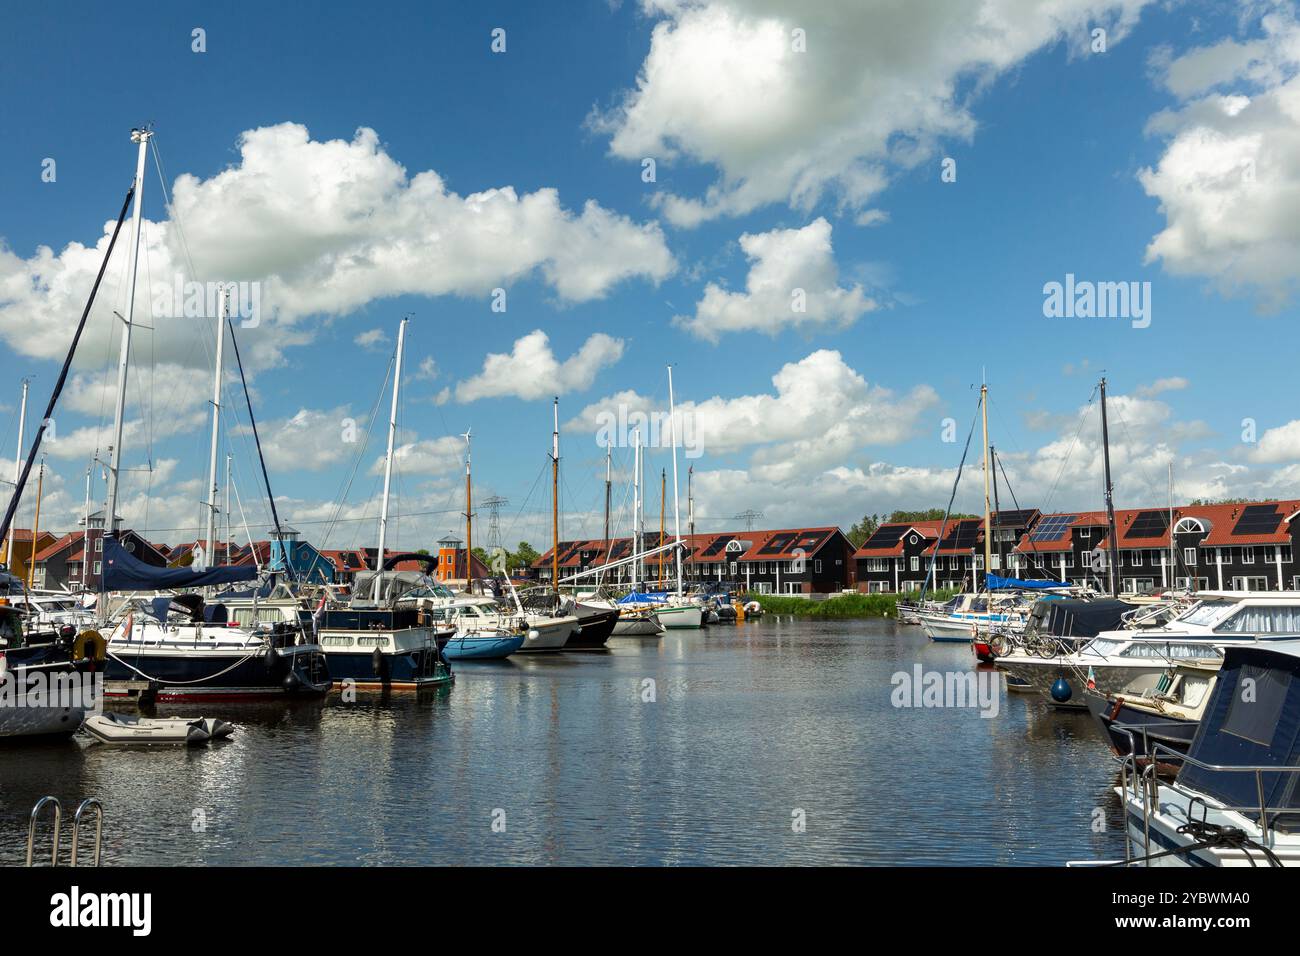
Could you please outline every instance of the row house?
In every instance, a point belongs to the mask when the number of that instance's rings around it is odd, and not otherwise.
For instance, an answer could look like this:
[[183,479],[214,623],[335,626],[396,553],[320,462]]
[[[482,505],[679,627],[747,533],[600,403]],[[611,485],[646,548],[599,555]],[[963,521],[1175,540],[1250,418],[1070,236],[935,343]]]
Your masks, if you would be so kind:
[[[1300,524],[1295,524],[1300,500],[1270,502],[1179,506],[1174,508],[1117,509],[1115,513],[1117,558],[1121,591],[1143,593],[1171,587],[1201,590],[1300,590],[1300,569],[1294,561],[1295,536],[1300,533]],[[1100,511],[1044,515],[1016,547],[1017,577],[1052,579],[1105,589],[1109,580],[1110,542],[1106,512]]]
[[[724,585],[758,593],[801,594],[838,592],[851,584],[853,547],[841,530],[833,527],[689,534],[682,537],[685,548],[681,564],[685,583]],[[592,539],[561,542],[558,553],[560,578],[624,559],[634,553],[631,537],[610,540]],[[646,584],[670,586],[676,582],[676,564],[671,551],[644,559],[642,576]],[[601,579],[618,587],[631,587],[634,574],[631,564],[612,569]],[[530,566],[537,581],[551,581],[552,551],[545,553]],[[649,550],[672,541],[672,536],[655,531],[644,535],[643,548]]]
[[[984,519],[951,519],[888,523],[881,525],[854,555],[857,590],[869,593],[887,592],[900,593],[919,591],[934,569],[930,587],[943,589],[968,587],[984,573]],[[992,535],[989,545],[992,572],[1004,574],[1013,567],[1016,544],[1041,516],[1036,509],[993,512],[989,519]]]

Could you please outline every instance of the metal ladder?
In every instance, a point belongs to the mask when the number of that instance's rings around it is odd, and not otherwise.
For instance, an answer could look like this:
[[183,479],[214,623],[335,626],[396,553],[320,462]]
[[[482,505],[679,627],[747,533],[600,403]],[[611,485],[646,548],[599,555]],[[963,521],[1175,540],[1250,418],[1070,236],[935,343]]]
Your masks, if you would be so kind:
[[[82,801],[75,811],[71,837],[71,853],[70,866],[78,866],[81,821],[87,812],[93,810],[96,818],[93,860],[92,866],[96,867],[100,865],[102,842],[103,808],[99,800],[92,797]],[[48,805],[53,808],[53,839],[50,866],[57,866],[61,831],[62,809],[60,801],[52,796],[45,796],[36,803],[30,815],[25,866],[32,867],[37,823],[43,808]]]

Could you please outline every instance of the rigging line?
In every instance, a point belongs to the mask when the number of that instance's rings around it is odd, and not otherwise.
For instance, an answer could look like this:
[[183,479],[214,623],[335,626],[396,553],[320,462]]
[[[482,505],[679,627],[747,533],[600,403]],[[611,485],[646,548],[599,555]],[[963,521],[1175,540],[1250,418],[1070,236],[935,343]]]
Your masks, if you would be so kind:
[[[15,485],[14,492],[0,525],[0,539],[4,539],[7,535],[22,496],[23,489],[29,477],[47,427],[64,386],[78,345],[107,267],[113,249],[125,218],[127,210],[135,191],[134,183],[128,190],[112,236],[71,343],[45,412],[36,431],[30,451]],[[108,528],[112,527],[111,515],[108,520]]]
[[[543,465],[539,470],[529,491],[516,514],[507,527],[505,537],[513,537],[517,525],[534,493],[546,469],[546,465]],[[549,464],[549,458],[546,463]]]
[[929,581],[933,579],[937,585],[937,566],[940,546],[945,538],[948,519],[951,513],[975,428],[980,413],[978,405],[976,412],[972,419],[961,460],[954,481],[950,498],[934,549],[925,581],[921,589],[920,598],[923,602]]
[[[361,463],[364,459],[373,436],[373,429],[386,387],[393,369],[396,355],[395,349],[384,378],[373,402],[366,430],[366,441],[360,444],[354,457],[352,468],[337,497],[333,512],[327,522],[327,526],[322,541],[322,546],[327,545],[332,538],[337,524],[343,520],[357,520],[340,518]],[[318,562],[322,556],[318,553],[307,573],[308,578],[314,571]],[[353,529],[350,548],[354,548],[359,532],[359,527]],[[313,522],[294,522],[298,524],[304,524]]]
[[1044,511],[1048,511],[1048,507],[1055,499],[1056,492],[1070,458],[1077,443],[1087,416],[1093,406],[1093,401],[1097,394],[1098,386],[1095,385],[1085,406],[1080,413],[1077,429],[1065,456],[1062,461],[1055,480],[1050,488],[1044,504]]
[[[1012,498],[1013,504],[1017,511],[1022,510],[1004,466],[1001,456],[994,453],[993,459],[996,470],[1001,472],[1008,491]],[[1044,573],[1050,579],[1051,575],[1047,568],[1037,562],[1038,554],[1036,546],[1031,534],[1027,534],[1031,549],[1031,563],[1033,568]]]
[[[459,510],[426,510],[401,513],[389,516],[395,518],[399,517],[408,518],[453,514],[458,514]],[[205,526],[183,527],[150,529],[151,534],[181,534],[200,533],[205,530]],[[350,522],[370,522],[375,520],[379,514],[375,512],[348,518],[338,518],[339,523]],[[306,525],[318,525],[326,523],[333,519],[308,519],[301,521],[296,521],[295,524]],[[267,522],[253,522],[250,527],[271,529],[272,525]],[[237,486],[232,485],[232,489],[238,498]]]

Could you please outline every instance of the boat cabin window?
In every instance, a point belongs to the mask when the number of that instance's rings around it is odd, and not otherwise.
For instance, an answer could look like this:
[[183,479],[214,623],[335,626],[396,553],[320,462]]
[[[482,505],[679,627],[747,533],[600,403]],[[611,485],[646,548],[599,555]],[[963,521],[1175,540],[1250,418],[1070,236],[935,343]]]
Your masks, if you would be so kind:
[[1256,605],[1246,605],[1214,629],[1220,632],[1247,633],[1300,633],[1300,606],[1292,605],[1261,606]]
[[1203,600],[1194,605],[1175,620],[1181,623],[1202,626],[1211,624],[1222,615],[1226,609],[1236,606],[1238,602],[1225,600]]
[[1199,659],[1222,655],[1221,651],[1208,641],[1198,642],[1144,642],[1138,641],[1131,644],[1117,655],[1126,658],[1158,658],[1167,660],[1180,659]]

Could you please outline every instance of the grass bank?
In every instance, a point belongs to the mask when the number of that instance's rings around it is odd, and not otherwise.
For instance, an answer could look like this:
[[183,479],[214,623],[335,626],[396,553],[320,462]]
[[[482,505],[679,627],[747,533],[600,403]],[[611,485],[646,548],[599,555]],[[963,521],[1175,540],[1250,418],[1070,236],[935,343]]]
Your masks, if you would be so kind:
[[[868,594],[856,593],[839,595],[823,600],[812,600],[803,597],[783,595],[751,594],[748,598],[759,602],[766,613],[818,618],[846,618],[897,617],[897,601],[917,600],[918,594]],[[927,593],[927,599],[946,600],[954,591],[939,591]]]

